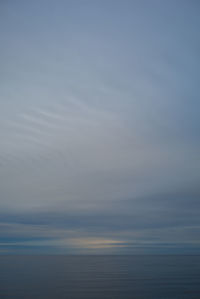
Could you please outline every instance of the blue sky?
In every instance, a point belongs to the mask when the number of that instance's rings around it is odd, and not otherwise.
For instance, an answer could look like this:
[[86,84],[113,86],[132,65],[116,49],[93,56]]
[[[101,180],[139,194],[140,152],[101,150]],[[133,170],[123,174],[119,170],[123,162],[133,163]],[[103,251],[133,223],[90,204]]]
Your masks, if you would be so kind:
[[13,254],[53,253],[62,254],[126,254],[199,253],[200,213],[200,190],[199,186],[200,174],[200,123],[199,116],[200,106],[199,93],[200,6],[198,1],[144,1],[96,1],[88,0],[64,1],[46,0],[21,1],[2,1],[0,5],[0,32],[1,40],[0,65],[0,253]]

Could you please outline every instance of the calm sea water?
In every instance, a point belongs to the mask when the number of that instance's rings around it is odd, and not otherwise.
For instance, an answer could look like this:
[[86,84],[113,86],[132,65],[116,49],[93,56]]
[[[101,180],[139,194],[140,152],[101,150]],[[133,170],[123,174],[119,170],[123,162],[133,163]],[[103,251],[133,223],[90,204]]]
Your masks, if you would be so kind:
[[72,299],[85,298],[89,299],[108,298],[119,299],[133,298],[168,299],[183,298],[194,299],[200,298],[200,256],[0,256],[0,299],[17,299],[15,298],[26,299],[38,298],[45,299],[59,298]]

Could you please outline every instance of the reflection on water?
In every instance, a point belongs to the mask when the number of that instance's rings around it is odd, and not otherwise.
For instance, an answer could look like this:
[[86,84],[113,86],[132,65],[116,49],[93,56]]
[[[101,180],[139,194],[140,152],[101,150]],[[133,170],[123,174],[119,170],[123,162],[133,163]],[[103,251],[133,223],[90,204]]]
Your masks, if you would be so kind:
[[92,299],[104,298],[123,299],[129,298],[174,299],[181,298],[195,299],[200,298],[200,256],[0,256],[0,299],[17,299],[15,298],[26,299],[39,298],[44,299],[58,298],[73,299],[83,298]]

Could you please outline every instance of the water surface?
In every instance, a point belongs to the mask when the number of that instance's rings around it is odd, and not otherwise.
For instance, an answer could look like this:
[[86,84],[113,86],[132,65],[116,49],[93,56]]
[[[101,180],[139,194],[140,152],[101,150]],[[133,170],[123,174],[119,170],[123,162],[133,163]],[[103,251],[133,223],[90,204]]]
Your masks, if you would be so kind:
[[180,299],[184,298],[191,299],[200,299],[200,256],[0,256],[0,299],[30,299],[34,298],[49,299],[77,299],[81,298],[94,299],[103,298],[124,299],[128,298],[143,299]]

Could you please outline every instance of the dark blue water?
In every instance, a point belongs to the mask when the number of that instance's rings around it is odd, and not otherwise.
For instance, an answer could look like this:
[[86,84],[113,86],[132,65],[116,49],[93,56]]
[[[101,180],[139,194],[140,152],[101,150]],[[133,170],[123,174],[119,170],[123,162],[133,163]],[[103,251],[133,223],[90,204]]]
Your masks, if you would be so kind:
[[173,299],[177,298],[200,299],[200,256],[0,256],[0,299],[14,299],[21,298],[30,299],[34,298],[49,299],[53,298],[57,299],[62,298],[70,299],[81,298],[94,299],[103,298],[124,299],[128,298]]

